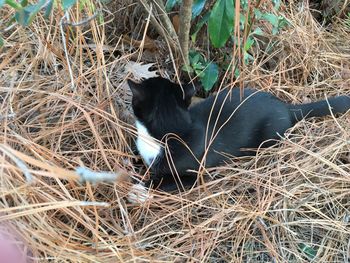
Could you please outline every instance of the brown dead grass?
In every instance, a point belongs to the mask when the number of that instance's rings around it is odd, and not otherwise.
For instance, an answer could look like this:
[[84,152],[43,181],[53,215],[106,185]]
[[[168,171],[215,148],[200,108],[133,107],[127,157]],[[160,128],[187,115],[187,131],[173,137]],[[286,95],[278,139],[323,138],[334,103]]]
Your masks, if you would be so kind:
[[[5,34],[6,40],[0,55],[1,137],[0,219],[16,229],[34,261],[77,262],[308,262],[348,262],[350,255],[350,193],[350,124],[349,113],[338,118],[330,117],[319,120],[302,121],[292,128],[278,147],[260,151],[256,158],[243,158],[211,170],[211,176],[218,178],[186,193],[174,195],[155,191],[155,199],[142,206],[129,205],[124,198],[128,188],[128,184],[79,185],[69,172],[82,165],[97,171],[127,170],[130,175],[139,176],[140,168],[132,164],[135,157],[132,152],[133,121],[130,112],[130,94],[124,83],[128,73],[124,71],[127,61],[136,55],[119,40],[118,31],[111,34],[111,24],[99,24],[95,21],[72,30],[68,48],[75,86],[73,90],[57,21],[53,18],[49,23],[40,17],[27,29],[16,27]],[[264,54],[257,49],[255,64],[245,67],[243,81],[269,91],[290,102],[303,102],[340,94],[350,94],[350,27],[339,20],[328,32],[314,21],[308,10],[291,10],[285,13],[293,26],[271,40],[279,41],[272,54]],[[12,148],[34,158],[38,163],[17,159],[7,152]],[[24,162],[35,180],[30,184],[26,184]],[[119,52],[120,56],[102,49],[105,44]],[[72,18],[76,21],[83,19],[82,15],[72,11]],[[86,7],[81,13],[87,16],[92,15]]]

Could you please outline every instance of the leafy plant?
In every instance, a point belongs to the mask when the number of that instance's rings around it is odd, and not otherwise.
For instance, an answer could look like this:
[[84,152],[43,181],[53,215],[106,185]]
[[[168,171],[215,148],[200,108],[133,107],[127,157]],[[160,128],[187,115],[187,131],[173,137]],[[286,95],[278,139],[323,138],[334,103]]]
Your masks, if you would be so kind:
[[191,69],[194,71],[201,81],[203,87],[205,91],[209,91],[217,81],[219,73],[219,69],[216,63],[210,61],[206,61],[206,60],[203,55],[196,51],[192,50],[189,53],[189,57]]
[[218,0],[211,11],[209,19],[209,23],[208,25],[209,31],[209,35],[212,45],[216,48],[223,47],[229,38],[231,33],[233,29],[234,13],[233,0]]
[[345,18],[345,26],[349,28],[350,28],[350,12],[348,13],[347,14]]
[[[54,0],[40,0],[34,4],[28,4],[28,0],[23,0],[20,2],[13,0],[0,0],[0,8],[2,8],[5,4],[9,6],[15,10],[14,16],[10,19],[10,23],[16,22],[23,26],[29,26],[32,22],[35,17],[40,11],[45,10],[44,16],[47,18],[49,17],[52,11],[54,4]],[[70,8],[78,1],[76,0],[61,0],[60,2],[64,11],[68,10]],[[0,35],[0,46],[4,45],[3,44],[3,40]]]
[[[198,34],[203,27],[207,24],[209,37],[212,48],[221,48],[229,43],[241,48],[242,59],[245,64],[249,64],[253,59],[250,53],[253,46],[256,45],[256,36],[265,34],[261,28],[254,26],[260,21],[267,21],[272,27],[272,35],[276,34],[289,24],[285,17],[275,14],[275,12],[266,12],[260,4],[261,1],[257,1],[258,6],[249,5],[247,0],[240,0],[240,9],[239,28],[241,32],[240,39],[233,35],[234,23],[236,14],[234,4],[236,0],[217,0],[213,6],[208,10],[204,9],[206,1],[200,0],[195,0],[192,7],[192,29],[191,40],[195,46]],[[192,50],[189,55],[190,65],[191,69],[186,70],[193,72],[199,77],[205,90],[207,91],[211,90],[218,78],[220,69],[224,69],[225,65],[219,68],[218,64],[205,57],[201,54]],[[169,12],[176,4],[181,4],[182,0],[168,0],[166,5]],[[281,0],[273,0],[272,2],[274,11],[279,11]],[[238,68],[234,68],[236,77],[240,74]],[[204,13],[199,19],[193,20],[203,12]],[[223,56],[231,59],[231,53]]]

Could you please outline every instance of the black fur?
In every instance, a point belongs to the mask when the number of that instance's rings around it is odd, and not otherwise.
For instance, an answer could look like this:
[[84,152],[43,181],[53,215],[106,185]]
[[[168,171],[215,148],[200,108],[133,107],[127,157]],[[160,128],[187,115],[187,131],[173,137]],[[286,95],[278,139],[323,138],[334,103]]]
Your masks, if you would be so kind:
[[187,170],[199,170],[199,163],[205,155],[206,148],[205,167],[214,167],[220,165],[225,159],[223,153],[236,157],[255,154],[254,150],[264,142],[263,146],[270,146],[284,135],[285,131],[303,118],[324,116],[330,114],[330,107],[333,113],[344,113],[350,109],[350,96],[341,96],[322,101],[307,104],[293,105],[283,102],[271,94],[248,88],[244,89],[244,96],[242,102],[240,98],[240,90],[236,88],[231,90],[225,89],[216,96],[211,96],[193,107],[189,107],[194,91],[193,85],[179,85],[162,78],[151,78],[139,84],[129,81],[129,85],[133,94],[132,106],[137,120],[143,123],[153,137],[167,143],[169,154],[162,153],[151,166],[152,180],[162,184],[159,186],[167,191],[182,186],[193,185],[197,177],[194,173]]

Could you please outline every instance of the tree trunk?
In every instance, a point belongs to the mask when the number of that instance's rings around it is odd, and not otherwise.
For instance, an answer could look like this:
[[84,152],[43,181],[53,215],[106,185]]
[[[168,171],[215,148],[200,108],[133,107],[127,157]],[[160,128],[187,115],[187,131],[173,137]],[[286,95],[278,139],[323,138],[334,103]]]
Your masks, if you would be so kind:
[[183,0],[183,2],[180,8],[180,20],[179,37],[179,41],[182,54],[185,67],[189,66],[189,38],[191,23],[192,12],[192,8],[193,0]]

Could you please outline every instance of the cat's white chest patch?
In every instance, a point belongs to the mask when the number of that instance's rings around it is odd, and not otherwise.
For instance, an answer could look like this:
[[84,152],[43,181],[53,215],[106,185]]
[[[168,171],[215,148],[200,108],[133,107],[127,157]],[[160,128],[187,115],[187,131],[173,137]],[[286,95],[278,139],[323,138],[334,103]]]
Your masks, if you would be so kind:
[[158,143],[156,139],[150,135],[147,129],[143,124],[136,120],[137,136],[136,145],[139,152],[142,157],[148,166],[152,163],[161,152],[161,147],[160,143]]

